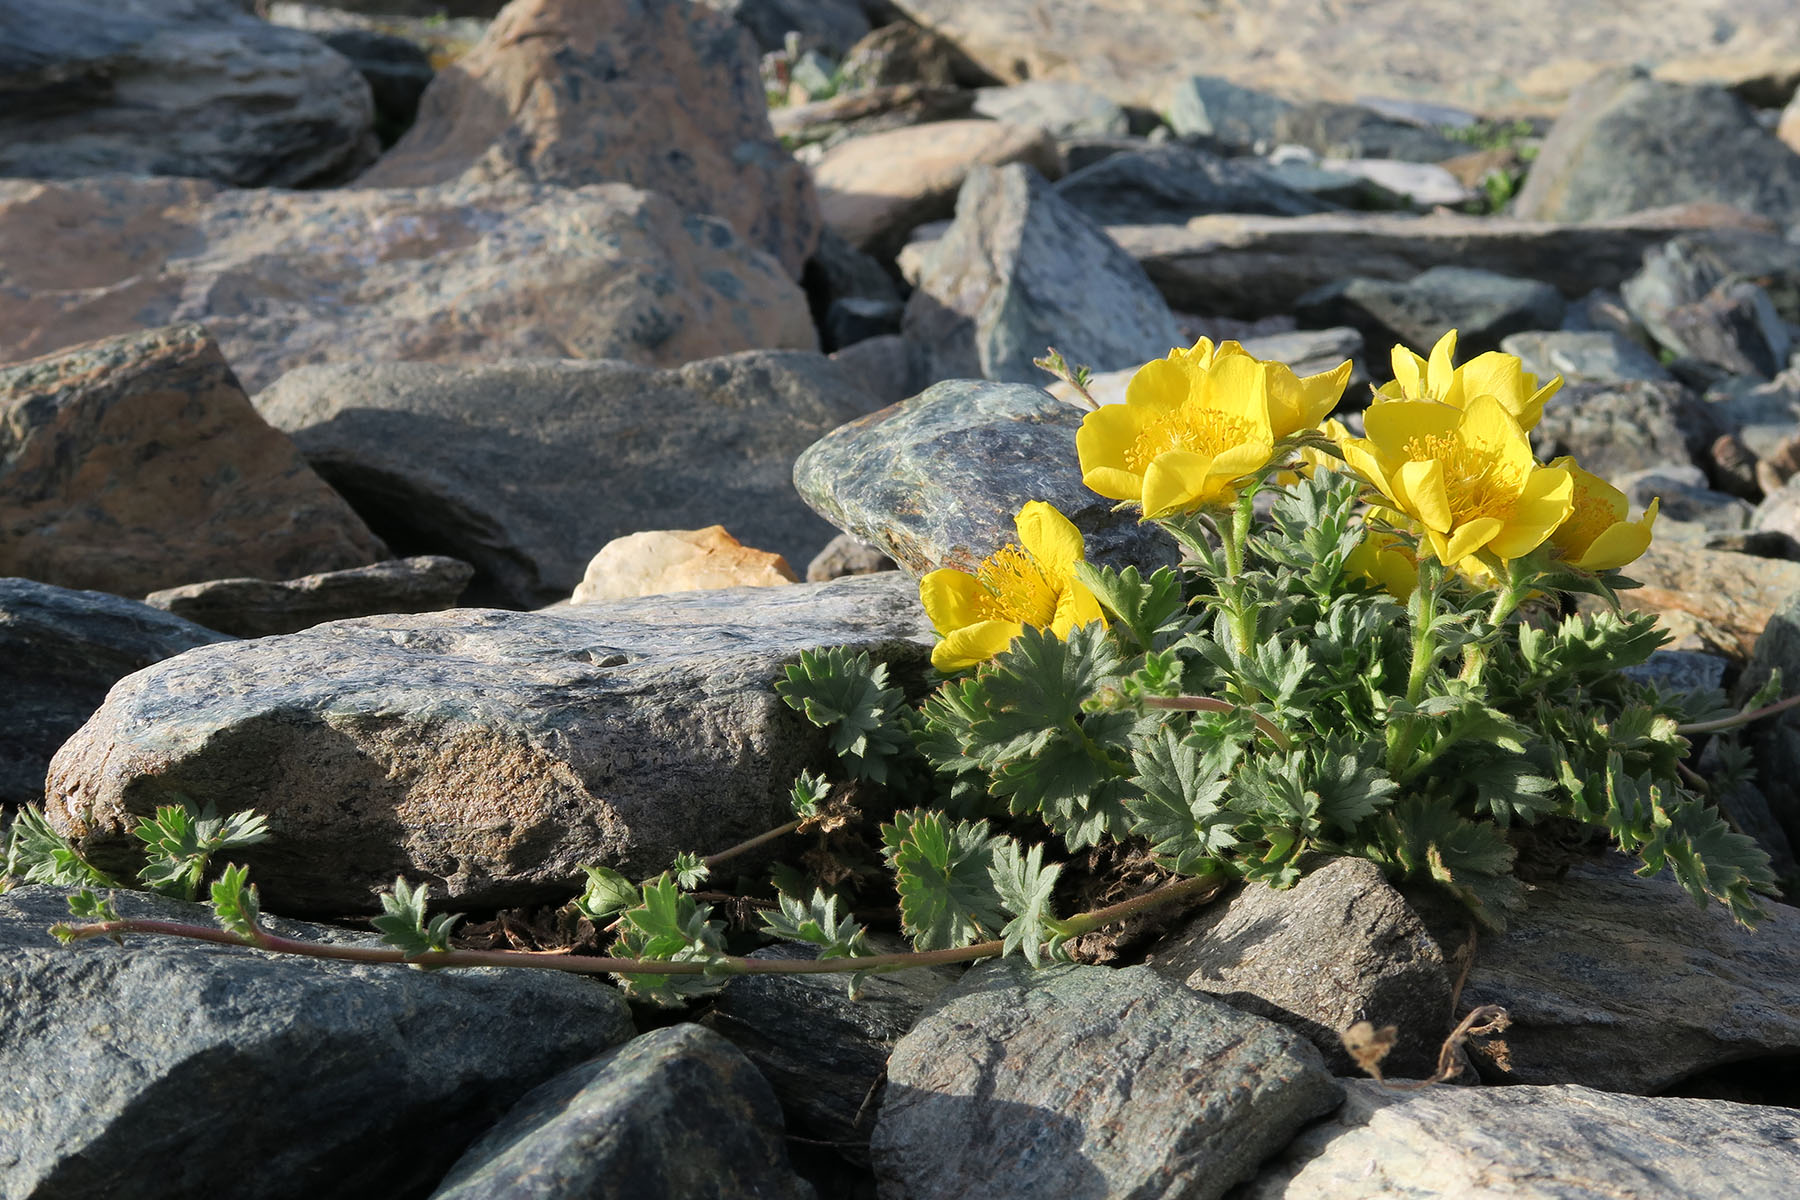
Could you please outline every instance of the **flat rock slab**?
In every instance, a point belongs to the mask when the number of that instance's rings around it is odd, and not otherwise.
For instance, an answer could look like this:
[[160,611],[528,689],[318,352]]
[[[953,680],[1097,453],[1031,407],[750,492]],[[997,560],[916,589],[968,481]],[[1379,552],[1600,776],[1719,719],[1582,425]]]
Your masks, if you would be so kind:
[[679,1197],[683,1200],[814,1200],[814,1190],[795,1175],[789,1163],[780,1110],[769,1085],[746,1058],[727,1041],[697,1025],[683,1024],[654,1030],[534,1089],[468,1151],[432,1195],[432,1200],[585,1200],[597,1196]]
[[225,190],[197,180],[108,178],[63,183],[0,179],[0,362],[40,354],[82,341],[179,321],[203,321],[248,390],[257,392],[293,367],[310,363],[431,360],[481,364],[505,357],[606,358],[667,366],[748,348],[815,349],[817,342],[803,294],[780,266],[714,218],[685,213],[665,196],[616,183],[573,188],[516,181],[467,186],[319,191]]
[[[268,955],[247,948],[167,938],[132,937],[123,948],[101,938],[59,947],[46,928],[68,918],[64,890],[32,885],[0,895],[0,1059],[9,1086],[0,1117],[0,1196],[7,1200],[107,1197],[111,1200],[188,1200],[192,1197],[250,1195],[276,1200],[340,1200],[420,1194],[517,1098],[573,1061],[599,1053],[632,1035],[629,1013],[617,990],[596,980],[561,974],[488,969],[433,972]],[[117,894],[121,915],[216,926],[209,908],[138,893]],[[363,940],[345,932],[274,920],[276,933],[320,940]]]
[[1747,659],[1771,617],[1790,596],[1800,593],[1800,564],[1753,555],[1653,543],[1643,556],[1631,564],[1630,576],[1643,585],[1624,594],[1626,607],[1658,613],[1667,627],[1679,632],[1682,626],[1695,622],[1721,642],[1721,649]]
[[313,472],[291,440],[259,417],[212,337],[198,325],[186,324],[106,339],[0,370],[0,575],[23,576],[62,586],[134,595],[199,579],[229,575],[283,578],[364,565],[389,556],[386,549],[348,505]]
[[0,804],[39,804],[45,775],[53,753],[99,708],[113,684],[126,675],[197,646],[228,640],[224,635],[143,604],[104,593],[65,589],[20,578],[0,578]]
[[295,632],[329,620],[392,613],[432,612],[453,607],[475,571],[472,565],[441,556],[418,556],[276,582],[246,578],[215,580],[152,592],[144,603],[236,637],[256,637]]
[[1800,1166],[1800,1115],[1790,1109],[1701,1100],[1624,1096],[1582,1087],[1434,1088],[1410,1092],[1385,1090],[1369,1080],[1347,1083],[1345,1103],[1330,1119],[1306,1131],[1242,1195],[1242,1200],[1377,1200],[1381,1198],[1454,1197],[1478,1200],[1724,1200],[1789,1194]]
[[1260,1160],[1287,1144],[1299,1127],[1336,1107],[1341,1091],[1310,1044],[1291,1032],[1162,979],[1144,967],[1054,966],[1038,972],[1016,961],[979,965],[940,997],[896,1048],[871,1150],[883,1200],[966,1197],[1066,1200],[1098,1196],[1214,1200],[1253,1174]]
[[1645,251],[1676,234],[1703,227],[1734,225],[1768,230],[1766,223],[1717,205],[1691,205],[1588,224],[1567,224],[1445,214],[1416,217],[1375,213],[1317,214],[1290,218],[1230,215],[1200,216],[1182,225],[1111,226],[1107,232],[1138,260],[1176,310],[1251,318],[1292,312],[1295,300],[1312,289],[1352,276],[1405,281],[1433,267],[1461,265],[1551,283],[1566,296],[1581,296],[1595,288],[1615,288],[1639,269]]
[[0,118],[0,175],[51,178],[109,174],[188,176],[244,187],[289,187],[337,181],[375,156],[374,109],[369,88],[353,65],[311,35],[258,20],[237,0],[0,0],[0,92],[8,97]]
[[613,539],[645,530],[724,527],[744,544],[807,563],[835,533],[795,494],[793,462],[810,443],[874,407],[847,370],[814,353],[778,352],[713,357],[664,371],[624,363],[502,362],[466,368],[432,364],[364,364],[303,368],[256,397],[259,409],[272,424],[290,433],[316,469],[405,552],[448,554],[477,566],[469,602],[533,608],[569,598],[594,555]]
[[973,571],[983,557],[1017,538],[1014,517],[1026,502],[1043,499],[1058,508],[1085,535],[1087,559],[1113,565],[1162,563],[1175,557],[1173,543],[1153,526],[1143,526],[1082,484],[1074,437],[1084,412],[1031,385],[953,379],[837,429],[804,452],[794,466],[795,485],[804,500],[835,526],[879,549],[916,576],[946,565]]
[[45,786],[50,819],[103,862],[128,865],[136,857],[128,828],[176,792],[225,812],[252,806],[267,816],[273,837],[241,854],[275,911],[364,911],[399,872],[470,908],[562,900],[577,890],[580,864],[610,865],[636,877],[660,870],[682,849],[711,853],[782,822],[793,777],[823,760],[823,734],[776,697],[772,684],[803,649],[840,645],[865,648],[906,672],[921,671],[928,643],[914,585],[891,573],[814,585],[698,592],[535,613],[477,610],[335,622],[296,634],[205,648],[131,677],[58,753]]
[[1735,924],[1722,904],[1700,908],[1669,878],[1638,878],[1621,855],[1577,866],[1562,879],[1529,889],[1525,910],[1509,918],[1507,932],[1482,938],[1460,1001],[1464,1011],[1489,1003],[1504,1006],[1512,1025],[1501,1037],[1509,1049],[1510,1067],[1484,1060],[1479,1042],[1469,1047],[1487,1074],[1526,1084],[1577,1083],[1610,1091],[1650,1094],[1714,1067],[1756,1059],[1791,1062],[1800,1052],[1800,910],[1774,902],[1754,932]]

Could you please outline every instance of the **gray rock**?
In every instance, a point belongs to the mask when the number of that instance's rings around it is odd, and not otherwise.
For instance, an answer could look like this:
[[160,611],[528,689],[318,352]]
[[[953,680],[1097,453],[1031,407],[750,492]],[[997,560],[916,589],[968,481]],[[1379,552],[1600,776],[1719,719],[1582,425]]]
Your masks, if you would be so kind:
[[47,815],[103,863],[124,869],[136,858],[128,828],[175,792],[227,812],[251,805],[267,816],[274,837],[242,853],[273,908],[309,912],[363,911],[398,872],[430,882],[467,908],[560,901],[574,890],[581,864],[609,865],[638,877],[664,868],[677,852],[719,849],[779,824],[795,774],[820,760],[823,736],[774,694],[773,683],[802,650],[841,644],[868,650],[906,676],[923,665],[929,643],[914,587],[895,575],[815,584],[692,592],[528,614],[481,610],[339,621],[282,637],[203,648],[130,677],[54,758],[47,781]]
[[1325,211],[1336,206],[1297,190],[1253,160],[1228,159],[1176,142],[1117,153],[1065,176],[1056,186],[1056,193],[1099,225],[1184,224],[1193,217],[1213,213],[1257,213],[1288,216]]
[[1749,452],[1759,459],[1773,458],[1795,436],[1800,423],[1800,371],[1789,369],[1769,381],[1753,378],[1728,379],[1705,390],[1704,407],[1718,428],[1735,433]]
[[[288,1200],[420,1195],[513,1100],[575,1060],[601,1052],[632,1034],[626,1006],[614,988],[596,980],[546,971],[462,970],[435,972],[268,955],[242,947],[151,937],[132,938],[124,948],[100,937],[61,948],[45,929],[68,916],[63,890],[31,885],[0,895],[0,1060],[8,1080],[8,1101],[0,1111],[0,1195],[10,1200],[92,1197],[144,1200],[243,1195]],[[122,915],[216,926],[209,908],[137,893],[121,893],[115,898]],[[344,932],[271,920],[274,933],[320,940],[364,940]]]
[[847,51],[839,68],[854,91],[893,85],[917,84],[937,88],[980,86],[994,82],[994,77],[972,64],[950,40],[896,13],[874,14],[877,27]]
[[1346,397],[1353,399],[1352,393],[1368,385],[1368,375],[1361,362],[1366,343],[1359,331],[1347,326],[1321,329],[1309,329],[1247,337],[1240,342],[1253,357],[1284,363],[1301,377],[1334,370],[1347,358],[1357,361],[1357,365],[1346,388]]
[[1755,530],[1775,532],[1800,541],[1800,476],[1773,492],[1769,493],[1753,511],[1747,526]]
[[789,33],[798,34],[802,48],[822,50],[832,58],[840,57],[870,32],[870,24],[858,0],[703,0],[706,4],[730,16],[751,33],[761,51],[767,52],[785,50]]
[[370,88],[350,61],[309,35],[255,19],[238,0],[5,0],[0,5],[0,91],[8,98],[0,119],[0,175],[42,178],[132,174],[198,177],[240,187],[290,187],[339,181],[373,159],[376,149]]
[[879,334],[866,334],[844,340],[843,330],[834,329],[831,317],[835,307],[847,301],[893,309],[895,328],[879,331],[883,333],[897,332],[898,315],[902,310],[902,296],[885,268],[876,259],[858,250],[833,230],[826,229],[821,237],[819,246],[807,263],[802,279],[816,323],[821,327],[823,346],[829,352]]
[[[1775,818],[1791,845],[1800,846],[1800,718],[1791,712],[1750,725],[1746,739],[1753,749],[1758,767],[1758,785],[1765,795]],[[1800,680],[1800,591],[1782,598],[1754,645],[1753,652],[1736,686],[1737,699],[1746,700],[1767,682],[1772,671],[1780,671],[1784,694],[1793,695]]]
[[1345,1102],[1331,1118],[1303,1132],[1241,1195],[1241,1200],[1375,1200],[1379,1198],[1503,1196],[1513,1200],[1721,1200],[1786,1194],[1800,1165],[1800,1116],[1788,1109],[1703,1100],[1619,1096],[1585,1087],[1435,1088],[1406,1092],[1386,1091],[1370,1081],[1347,1084]]
[[1480,123],[1480,117],[1466,109],[1450,105],[1427,102],[1414,98],[1383,96],[1357,96],[1354,101],[1356,105],[1368,109],[1388,118],[1434,129],[1471,129]]
[[1752,837],[1770,856],[1771,868],[1784,891],[1788,903],[1800,897],[1800,863],[1793,846],[1764,790],[1755,783],[1739,778],[1729,786],[1716,789],[1711,799],[1736,829]]
[[1082,484],[1074,440],[1083,412],[1035,387],[975,381],[949,381],[836,430],[807,449],[795,464],[794,483],[803,499],[832,524],[877,548],[916,576],[945,565],[973,570],[982,558],[1016,538],[1014,516],[1028,500],[1045,500],[1059,509],[1084,535],[1088,560],[1118,566],[1164,562],[1173,557],[1173,544],[1152,525],[1142,525]]
[[475,571],[472,565],[442,556],[422,556],[276,582],[248,578],[215,580],[152,592],[144,603],[217,631],[239,637],[257,637],[295,632],[329,620],[392,613],[434,612],[453,607]]
[[1745,103],[1722,88],[1660,82],[1637,69],[1609,70],[1577,90],[1549,133],[1513,206],[1520,218],[1560,221],[1600,220],[1651,208],[1702,201],[1724,203],[1787,226],[1800,220],[1800,158],[1763,125]]
[[1685,692],[1706,691],[1720,688],[1730,662],[1722,656],[1695,651],[1657,650],[1643,663],[1621,668],[1621,674],[1641,682],[1652,684],[1665,691]]
[[1679,333],[1669,324],[1669,312],[1701,302],[1724,285],[1750,281],[1763,289],[1781,321],[1800,322],[1800,246],[1776,235],[1745,230],[1717,229],[1685,233],[1646,253],[1640,270],[1621,287],[1630,314],[1661,344],[1685,353]]
[[1482,937],[1460,1003],[1464,1010],[1493,1003],[1507,1008],[1512,1023],[1502,1036],[1511,1058],[1503,1066],[1479,1040],[1468,1045],[1485,1077],[1512,1083],[1549,1084],[1576,1082],[1608,1091],[1648,1094],[1669,1091],[1688,1078],[1724,1064],[1760,1059],[1774,1063],[1800,1053],[1800,911],[1777,903],[1753,932],[1734,923],[1724,905],[1710,902],[1702,909],[1671,878],[1638,878],[1625,856],[1611,853],[1601,861],[1575,865],[1562,878],[1529,888],[1523,911],[1510,916],[1506,933]]
[[872,574],[895,569],[896,564],[879,550],[845,533],[839,533],[807,566],[805,579],[809,582],[823,582],[847,576]]
[[1296,299],[1294,313],[1301,323],[1317,327],[1345,325],[1359,329],[1385,369],[1385,349],[1400,343],[1424,354],[1449,329],[1459,330],[1458,350],[1465,358],[1499,348],[1502,337],[1525,330],[1555,328],[1562,320],[1564,303],[1555,286],[1471,268],[1436,266],[1403,283],[1362,276],[1340,281]]
[[1629,380],[1667,381],[1671,377],[1653,355],[1638,344],[1608,329],[1582,332],[1562,330],[1513,333],[1501,339],[1500,350],[1521,359],[1525,370],[1544,380],[1559,374],[1568,382],[1597,382],[1608,383]]
[[1662,334],[1668,339],[1663,344],[1681,356],[1718,367],[1729,374],[1770,378],[1786,366],[1791,341],[1787,328],[1776,313],[1766,292],[1754,283],[1739,281],[1723,283],[1694,303],[1673,307],[1662,314]]
[[1618,291],[1606,288],[1596,288],[1569,304],[1565,312],[1563,330],[1576,333],[1611,332],[1646,350],[1654,350],[1654,341],[1634,317]]
[[781,1114],[768,1084],[747,1059],[727,1042],[697,1025],[683,1024],[653,1030],[532,1090],[461,1158],[432,1195],[433,1200],[583,1200],[599,1196],[680,1197],[684,1200],[813,1200],[813,1190],[792,1172],[783,1135]]
[[1273,146],[1276,141],[1276,125],[1281,116],[1295,107],[1289,101],[1212,76],[1191,76],[1173,89],[1168,106],[1168,123],[1177,134],[1204,137],[1229,147],[1260,151]]
[[320,40],[350,61],[369,85],[374,106],[375,130],[384,146],[392,144],[409,126],[417,115],[420,98],[435,74],[429,54],[421,45],[399,34],[353,27],[321,33]]
[[1475,203],[1481,197],[1476,189],[1464,183],[1448,169],[1433,162],[1418,162],[1389,158],[1328,158],[1320,159],[1319,168],[1331,174],[1355,176],[1372,186],[1372,190],[1391,198],[1385,203],[1363,207],[1415,208],[1428,209],[1438,206],[1461,206]]
[[1294,888],[1281,892],[1262,884],[1247,885],[1227,904],[1214,904],[1152,950],[1151,967],[1160,974],[1296,1030],[1317,1046],[1334,1073],[1360,1075],[1338,1033],[1359,1021],[1398,1028],[1398,1041],[1382,1067],[1389,1077],[1426,1077],[1435,1069],[1440,1045],[1450,1031],[1451,977],[1442,952],[1423,922],[1372,862],[1343,857],[1311,871]]
[[197,646],[228,640],[224,635],[140,603],[99,592],[70,590],[19,578],[0,578],[0,733],[0,805],[40,804],[45,774],[53,753],[99,708],[112,684],[129,674]]
[[1672,382],[1626,381],[1615,383],[1568,383],[1547,401],[1542,418],[1530,436],[1541,460],[1572,454],[1587,471],[1608,479],[1633,471],[1683,465],[1700,460],[1716,434],[1711,411],[1682,386]]
[[1325,167],[1317,155],[1303,147],[1281,146],[1263,163],[1269,174],[1287,187],[1305,194],[1329,208],[1345,208],[1370,211],[1406,210],[1412,206],[1408,198],[1396,193],[1366,174],[1343,169]]
[[1302,145],[1327,158],[1356,159],[1392,159],[1433,164],[1468,152],[1469,144],[1450,138],[1434,128],[1421,126],[1414,122],[1394,119],[1358,105],[1314,100],[1282,111],[1275,118],[1273,132],[1275,142]]
[[448,554],[477,567],[468,602],[529,608],[569,596],[595,552],[613,538],[648,529],[696,529],[720,523],[744,543],[805,563],[833,534],[795,496],[790,475],[795,456],[820,435],[874,408],[847,373],[813,352],[751,352],[656,371],[620,362],[501,362],[475,368],[397,363],[303,368],[284,377],[255,401],[267,420],[291,434],[312,465],[402,552]]
[[884,407],[898,402],[917,393],[921,386],[915,376],[915,355],[904,337],[897,333],[866,339],[834,352],[829,356],[848,376],[856,388],[874,404]]
[[1054,137],[1121,136],[1129,134],[1129,121],[1123,109],[1104,95],[1082,84],[1041,80],[1001,87],[977,89],[973,109],[977,115],[1043,129]]
[[1161,357],[1181,339],[1172,312],[1137,264],[1027,165],[972,169],[957,198],[957,216],[930,256],[905,311],[904,333],[922,358],[918,370],[925,379],[982,378],[1008,382],[1038,383],[1047,377],[1032,361],[1054,345],[1069,361],[1100,370],[1116,369]]
[[[735,978],[717,998],[702,1022],[741,1050],[772,1085],[791,1130],[800,1135],[834,1144],[840,1155],[857,1164],[868,1164],[867,1144],[879,1107],[889,1058],[897,1042],[912,1028],[927,1005],[961,974],[956,968],[929,968],[875,975],[860,984],[853,999],[846,985],[847,976],[758,975]],[[754,953],[757,958],[808,959],[817,956],[814,948],[785,944]],[[911,947],[896,943],[881,950],[903,950]]]
[[1335,1107],[1341,1093],[1308,1043],[1286,1030],[1160,978],[1146,968],[1055,966],[1038,972],[1012,961],[974,967],[937,1001],[894,1051],[871,1151],[884,1200],[973,1197],[1061,1200],[1102,1195],[1217,1200],[1309,1121]]
[[1704,544],[1712,534],[1741,532],[1751,528],[1756,510],[1745,500],[1708,487],[1705,473],[1697,467],[1677,466],[1628,471],[1609,480],[1624,492],[1635,513],[1645,510],[1653,497],[1661,502],[1653,533],[1658,538]]

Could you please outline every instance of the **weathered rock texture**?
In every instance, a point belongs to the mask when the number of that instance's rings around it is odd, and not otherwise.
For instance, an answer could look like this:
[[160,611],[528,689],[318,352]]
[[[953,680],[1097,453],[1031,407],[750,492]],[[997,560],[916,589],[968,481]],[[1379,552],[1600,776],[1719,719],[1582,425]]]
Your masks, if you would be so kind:
[[99,708],[112,685],[126,675],[194,647],[228,639],[221,634],[131,600],[92,591],[76,591],[16,578],[0,578],[0,804],[40,804],[46,770],[54,752]]
[[1005,1196],[1122,1196],[1216,1200],[1307,1122],[1336,1106],[1341,1092],[1308,1043],[1286,1030],[1160,978],[1146,968],[1055,966],[1037,972],[1015,961],[977,966],[939,998],[895,1050],[871,1152],[884,1199],[899,1200]]
[[619,182],[662,193],[686,211],[721,216],[749,243],[775,256],[794,278],[816,244],[820,228],[817,203],[807,171],[777,142],[771,130],[754,47],[743,29],[721,14],[685,0],[515,0],[474,50],[439,73],[421,100],[418,122],[358,184],[376,187],[415,187],[460,178],[472,181],[513,180],[572,186]]
[[[111,1200],[185,1200],[198,1196],[254,1195],[275,1200],[340,1200],[422,1194],[472,1139],[521,1095],[575,1060],[596,1054],[630,1036],[630,1017],[617,992],[602,982],[569,975],[484,969],[436,973],[263,954],[241,947],[143,937],[122,948],[101,937],[62,948],[46,930],[68,916],[63,890],[33,885],[0,895],[0,1065],[8,1080],[8,1100],[0,1110],[0,1196],[8,1200],[107,1197]],[[138,893],[119,893],[121,914],[213,926],[210,909]],[[320,940],[363,941],[349,932],[274,920],[278,934]]]
[[568,598],[595,553],[612,539],[644,530],[725,525],[744,542],[796,562],[807,562],[833,535],[832,527],[809,511],[794,490],[791,465],[808,444],[871,408],[851,376],[814,353],[754,353],[711,358],[662,372],[618,362],[580,363],[504,362],[470,368],[422,364],[348,365],[295,371],[256,399],[262,414],[293,437],[312,463],[403,553],[446,553],[478,567],[468,602],[534,608]]
[[1409,1197],[1506,1197],[1510,1200],[1736,1200],[1741,1197],[1785,1194],[1800,1168],[1800,1118],[1793,1110],[1704,1100],[1627,1097],[1582,1087],[1434,1088],[1409,1092],[1388,1092],[1372,1082],[1347,1083],[1345,1103],[1330,1119],[1306,1131],[1243,1192],[1243,1200],[1370,1200]]
[[249,578],[219,579],[156,591],[145,597],[145,603],[213,629],[240,637],[257,637],[295,632],[329,620],[393,613],[433,612],[453,607],[474,573],[469,564],[441,556],[421,556],[275,582]]
[[772,259],[754,250],[717,219],[685,214],[667,198],[619,184],[577,188],[515,182],[451,189],[361,189],[326,192],[226,191],[200,181],[114,178],[62,183],[0,180],[0,362],[40,354],[78,342],[178,321],[203,321],[252,393],[297,365],[332,361],[427,360],[486,362],[502,356],[615,358],[663,366],[747,348],[816,348],[803,294]]
[[0,0],[0,175],[56,178],[117,173],[198,177],[241,187],[289,187],[340,179],[375,156],[371,89],[350,62],[309,35],[255,19],[238,0]]
[[1142,525],[1082,484],[1074,441],[1083,413],[1034,386],[953,379],[833,431],[802,453],[794,468],[795,485],[804,500],[837,527],[879,549],[916,576],[945,565],[974,570],[982,558],[1017,538],[1014,516],[1027,501],[1044,500],[1054,505],[1083,532],[1088,560],[1119,566],[1160,562],[1173,557],[1173,543],[1153,525]]
[[1625,594],[1626,606],[1660,614],[1668,625],[1671,615],[1692,618],[1724,638],[1723,648],[1747,659],[1771,617],[1790,596],[1800,593],[1800,564],[1750,555],[1682,547],[1659,547],[1655,543],[1631,567],[1630,576],[1644,585]]
[[773,684],[801,650],[842,644],[868,649],[906,675],[922,665],[928,643],[913,587],[892,575],[782,588],[697,592],[533,614],[479,610],[334,622],[302,633],[201,649],[131,677],[58,753],[46,783],[48,815],[105,863],[128,865],[134,855],[128,828],[175,792],[226,811],[252,806],[267,815],[274,837],[241,853],[274,909],[339,912],[363,909],[401,871],[471,908],[563,899],[575,889],[581,864],[607,864],[637,876],[661,869],[681,850],[722,848],[781,822],[794,776],[824,753],[823,735],[774,695]]
[[361,565],[387,557],[385,548],[349,507],[318,478],[289,439],[259,418],[213,340],[198,325],[182,325],[104,340],[0,370],[0,575],[17,575],[63,586],[134,595],[199,578],[226,576],[292,576]]
[[466,1153],[433,1194],[433,1200],[572,1200],[586,1196],[680,1197],[684,1200],[814,1200],[813,1190],[795,1175],[789,1163],[780,1110],[767,1082],[732,1044],[695,1024],[680,1024],[652,1031],[531,1091]]
[[608,543],[591,561],[569,601],[580,604],[667,593],[735,587],[781,586],[798,580],[782,556],[745,546],[717,524],[701,530],[652,530],[631,534]]

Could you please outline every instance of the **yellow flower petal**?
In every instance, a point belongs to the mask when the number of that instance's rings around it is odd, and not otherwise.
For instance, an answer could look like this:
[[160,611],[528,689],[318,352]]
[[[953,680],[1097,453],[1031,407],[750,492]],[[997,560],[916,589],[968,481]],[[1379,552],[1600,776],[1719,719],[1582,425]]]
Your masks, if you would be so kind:
[[933,627],[942,634],[984,619],[988,594],[975,577],[967,572],[954,568],[942,568],[929,573],[920,580],[920,600]]
[[1503,522],[1497,518],[1480,518],[1462,523],[1448,536],[1433,530],[1427,530],[1439,558],[1447,566],[1454,566],[1469,556],[1489,546],[1492,541],[1504,528]]
[[1584,570],[1599,571],[1623,567],[1639,558],[1648,547],[1652,538],[1652,526],[1659,510],[1660,498],[1653,498],[1643,517],[1637,522],[1621,521],[1610,526],[1601,533],[1574,564]]
[[1432,397],[1444,403],[1457,404],[1461,397],[1457,393],[1457,378],[1452,364],[1457,340],[1457,331],[1453,329],[1446,332],[1433,347],[1430,355],[1427,376],[1427,384]]
[[[1192,373],[1182,361],[1173,358],[1151,361],[1139,369],[1127,383],[1125,409],[1135,411],[1132,418],[1141,424],[1145,420],[1144,411],[1159,412],[1177,407],[1188,398],[1191,388]],[[1100,408],[1099,413],[1118,406],[1107,405]]]
[[1045,571],[1054,575],[1065,576],[1072,565],[1084,557],[1085,548],[1083,536],[1071,521],[1050,504],[1042,501],[1030,501],[1021,508],[1014,521],[1020,544]]
[[1104,621],[1104,613],[1096,597],[1083,583],[1072,579],[1060,598],[1056,614],[1050,629],[1058,636],[1066,639],[1071,630],[1078,626]]
[[1538,467],[1531,472],[1502,534],[1495,537],[1490,547],[1501,559],[1519,558],[1537,548],[1567,519],[1572,509],[1573,481],[1568,471],[1551,467]]
[[1141,500],[1143,480],[1141,475],[1117,467],[1091,467],[1084,471],[1082,479],[1084,485],[1099,495],[1114,500],[1135,502]]
[[931,658],[932,664],[940,673],[950,674],[987,661],[1006,649],[1023,630],[1022,623],[993,620],[986,620],[951,631],[934,647]]
[[1406,512],[1420,520],[1430,530],[1448,532],[1455,522],[1455,515],[1449,503],[1443,464],[1435,459],[1415,460],[1403,462],[1393,478],[1395,493],[1394,498]]
[[1145,472],[1141,502],[1144,515],[1151,518],[1165,516],[1189,509],[1195,501],[1219,492],[1211,481],[1212,456],[1174,449],[1159,455],[1149,465]]

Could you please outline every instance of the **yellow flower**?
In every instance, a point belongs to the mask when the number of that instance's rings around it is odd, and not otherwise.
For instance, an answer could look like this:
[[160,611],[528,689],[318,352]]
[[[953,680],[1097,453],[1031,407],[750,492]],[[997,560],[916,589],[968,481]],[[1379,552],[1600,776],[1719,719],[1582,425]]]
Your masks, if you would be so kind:
[[1287,365],[1276,361],[1255,359],[1235,340],[1222,341],[1215,346],[1208,338],[1202,338],[1188,350],[1171,350],[1168,359],[1179,363],[1193,375],[1212,369],[1222,359],[1238,355],[1268,367],[1269,405],[1272,435],[1276,440],[1319,425],[1339,402],[1352,371],[1353,363],[1347,359],[1334,370],[1300,378]]
[[1234,482],[1266,466],[1273,452],[1268,365],[1240,353],[1215,355],[1205,368],[1173,356],[1146,364],[1129,381],[1125,404],[1105,405],[1085,417],[1075,439],[1084,483],[1102,496],[1139,504],[1146,519],[1192,511],[1209,504],[1229,504],[1235,497]]
[[940,672],[949,673],[989,660],[1007,647],[1026,625],[1048,629],[1064,638],[1073,627],[1104,619],[1100,606],[1089,589],[1073,577],[1072,570],[1084,557],[1084,539],[1072,522],[1047,502],[1031,501],[1014,518],[1019,542],[1007,545],[984,560],[974,574],[950,567],[930,572],[920,582],[920,599],[932,624],[942,638],[932,652],[932,663]]
[[1478,396],[1493,396],[1526,431],[1536,427],[1546,401],[1560,389],[1564,380],[1558,375],[1540,387],[1536,376],[1523,370],[1519,357],[1489,351],[1456,368],[1452,364],[1458,331],[1450,330],[1434,346],[1428,361],[1402,346],[1393,347],[1391,358],[1395,379],[1378,390],[1376,400],[1431,400],[1461,409]]
[[1438,559],[1451,568],[1481,550],[1503,559],[1519,558],[1539,546],[1572,512],[1573,479],[1566,469],[1537,465],[1523,429],[1495,397],[1479,395],[1462,410],[1434,402],[1392,401],[1371,406],[1364,415],[1368,437],[1342,443],[1347,463],[1385,496],[1395,509],[1420,522]]
[[1600,571],[1624,566],[1638,558],[1650,546],[1652,526],[1659,509],[1660,498],[1653,498],[1642,518],[1635,522],[1627,520],[1629,508],[1625,494],[1602,479],[1576,466],[1572,457],[1556,459],[1551,465],[1568,471],[1574,480],[1573,508],[1571,514],[1551,535],[1551,542],[1564,560],[1583,570]]
[[1367,529],[1362,541],[1344,560],[1344,570],[1367,579],[1385,589],[1398,600],[1406,601],[1417,587],[1418,565],[1416,555],[1409,545],[1395,534],[1385,530]]

